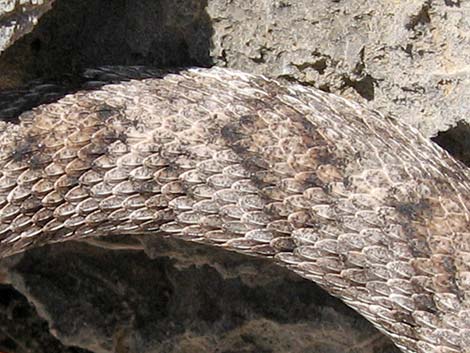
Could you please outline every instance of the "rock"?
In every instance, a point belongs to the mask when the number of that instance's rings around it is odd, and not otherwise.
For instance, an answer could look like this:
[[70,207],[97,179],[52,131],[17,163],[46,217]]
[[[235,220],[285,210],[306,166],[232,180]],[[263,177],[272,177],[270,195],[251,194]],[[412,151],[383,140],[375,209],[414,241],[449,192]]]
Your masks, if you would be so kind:
[[[326,294],[314,284],[302,279],[271,263],[241,255],[185,242],[154,237],[143,238],[143,250],[129,242],[119,250],[110,250],[72,242],[36,249],[26,254],[3,260],[2,267],[7,270],[10,283],[33,303],[40,317],[46,319],[52,333],[67,347],[74,346],[91,352],[102,353],[118,352],[161,353],[219,352],[224,353],[275,352],[282,353],[321,352],[378,352],[398,353],[397,349],[365,320],[342,303]],[[37,342],[35,353],[47,352],[46,347],[39,347]],[[48,335],[44,330],[40,336],[43,342]],[[108,248],[118,246],[103,242]]]
[[456,124],[456,126],[446,131],[441,132],[432,140],[437,143],[446,149],[452,155],[456,158],[464,163],[468,167],[470,167],[470,124],[461,121]]
[[269,1],[241,0],[234,1],[218,0],[138,1],[113,0],[105,4],[96,0],[65,0],[57,2],[48,15],[42,18],[35,31],[4,53],[0,60],[0,72],[7,74],[12,71],[15,76],[9,80],[17,83],[40,77],[55,77],[80,71],[84,68],[108,64],[142,64],[159,66],[220,65],[268,75],[313,86],[357,100],[364,101],[370,106],[412,124],[429,137],[447,129],[463,119],[470,120],[468,101],[470,97],[469,69],[470,57],[470,4],[457,0],[434,2],[423,0],[393,2],[382,0],[366,1],[339,1],[275,0]]
[[212,27],[209,16],[205,10],[206,1],[194,0],[165,1],[144,0],[140,1],[110,0],[105,2],[97,0],[66,0],[56,2],[50,12],[42,18],[33,33],[17,41],[15,45],[4,52],[0,58],[0,89],[17,87],[37,78],[64,81],[74,80],[83,69],[106,65],[150,65],[160,67],[198,65],[207,67],[211,61],[209,55],[210,39],[212,35]]
[[50,10],[54,0],[5,0],[0,3],[0,53],[24,35],[32,30],[37,23],[39,18],[46,12]]
[[49,334],[48,329],[47,322],[39,317],[34,309],[24,296],[15,291],[13,287],[6,285],[0,285],[0,351],[11,353],[44,353],[86,353],[87,351],[74,347],[66,347],[51,335]]
[[367,102],[369,106],[401,119],[415,126],[427,136],[432,136],[463,119],[470,121],[470,109],[467,103],[470,98],[470,4],[459,1],[434,2],[423,0],[392,2],[384,0],[366,1],[305,1],[280,0],[272,1],[237,1],[215,0],[209,2],[208,11],[212,20],[214,30],[212,55],[216,64],[264,74],[310,85],[357,100]]

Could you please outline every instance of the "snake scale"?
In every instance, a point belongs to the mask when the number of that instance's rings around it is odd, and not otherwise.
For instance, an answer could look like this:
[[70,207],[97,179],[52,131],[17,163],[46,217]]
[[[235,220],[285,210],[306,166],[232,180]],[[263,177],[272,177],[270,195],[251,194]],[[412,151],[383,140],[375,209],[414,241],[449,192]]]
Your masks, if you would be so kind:
[[[270,259],[315,282],[356,310],[392,339],[403,352],[439,353],[470,352],[470,171],[412,128],[348,100],[310,88],[283,84],[263,77],[220,68],[184,70],[164,75],[147,71],[149,78],[110,84],[68,95],[58,101],[22,114],[19,124],[2,122],[0,128],[0,258],[53,242],[117,234],[158,234]],[[101,68],[96,71],[111,74],[111,69]],[[114,74],[127,70],[116,68]]]

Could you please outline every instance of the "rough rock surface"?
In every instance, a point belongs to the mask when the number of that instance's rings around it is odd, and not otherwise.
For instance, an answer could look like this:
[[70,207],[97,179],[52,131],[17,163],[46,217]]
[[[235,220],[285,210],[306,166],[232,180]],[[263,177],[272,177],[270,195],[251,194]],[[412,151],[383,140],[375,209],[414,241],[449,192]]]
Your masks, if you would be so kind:
[[371,107],[398,117],[417,127],[427,136],[431,136],[464,118],[470,121],[470,108],[467,103],[470,97],[470,3],[463,1],[435,1],[425,0],[399,1],[375,0],[333,1],[327,0],[311,2],[286,0],[266,1],[219,1],[209,1],[208,12],[213,20],[214,34],[212,54],[216,64],[233,67],[308,84],[361,101],[367,101]]
[[[107,250],[81,243],[67,243],[33,250],[26,255],[2,261],[3,266],[9,270],[8,280],[33,303],[40,315],[48,321],[51,330],[64,344],[99,353],[123,352],[166,353],[218,352],[223,353],[287,352],[291,353],[314,352],[399,353],[396,348],[366,321],[339,301],[327,295],[313,283],[303,280],[272,264],[240,255],[176,241],[157,238],[146,238],[143,242],[144,251],[126,250]],[[34,352],[47,352],[46,348],[39,341]]]
[[250,0],[182,0],[140,1],[114,0],[107,2],[105,7],[99,0],[58,0],[52,11],[42,18],[35,31],[5,53],[0,60],[0,72],[7,74],[13,72],[15,76],[8,81],[17,83],[33,78],[71,73],[86,67],[108,64],[143,64],[161,66],[190,65],[221,65],[282,78],[311,85],[358,100],[367,101],[370,106],[405,120],[417,127],[428,136],[432,136],[464,119],[470,120],[468,101],[470,97],[470,2],[456,0],[433,1],[429,0],[394,1],[376,0],[331,1],[283,0],[262,1]]
[[66,347],[51,335],[48,332],[47,322],[39,317],[34,309],[24,296],[15,291],[11,286],[5,285],[0,285],[0,351],[7,353],[86,353],[87,351],[74,347]]
[[39,18],[46,12],[49,11],[54,0],[3,0],[0,3],[0,53],[25,34],[31,31],[37,23]]

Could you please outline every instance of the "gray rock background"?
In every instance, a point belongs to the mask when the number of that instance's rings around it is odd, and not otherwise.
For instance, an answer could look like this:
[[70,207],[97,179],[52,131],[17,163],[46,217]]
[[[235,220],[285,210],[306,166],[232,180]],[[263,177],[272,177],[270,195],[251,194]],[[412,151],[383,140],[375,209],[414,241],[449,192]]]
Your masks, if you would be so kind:
[[470,1],[433,1],[427,0],[393,1],[384,0],[318,1],[283,0],[269,1],[231,1],[215,0],[208,3],[208,12],[213,21],[214,30],[212,55],[216,64],[264,74],[310,85],[366,103],[371,107],[404,120],[416,127],[427,136],[432,136],[463,119],[470,119]]
[[32,30],[37,23],[39,18],[46,12],[50,10],[54,0],[2,0],[0,3],[0,53],[24,35]]

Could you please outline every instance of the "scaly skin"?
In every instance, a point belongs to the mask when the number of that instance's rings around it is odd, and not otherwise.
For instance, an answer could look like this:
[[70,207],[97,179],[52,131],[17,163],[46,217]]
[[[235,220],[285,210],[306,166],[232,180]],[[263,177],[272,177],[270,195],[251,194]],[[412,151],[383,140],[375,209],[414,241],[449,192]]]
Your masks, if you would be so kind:
[[133,80],[67,96],[56,103],[42,106],[22,115],[20,125],[0,124],[0,258],[40,245],[73,239],[119,234],[155,234],[203,243],[272,260],[317,283],[355,309],[391,338],[405,352],[470,352],[470,212],[470,175],[463,166],[411,128],[347,100],[309,88],[283,85],[265,78],[222,69],[194,69],[156,79]]

